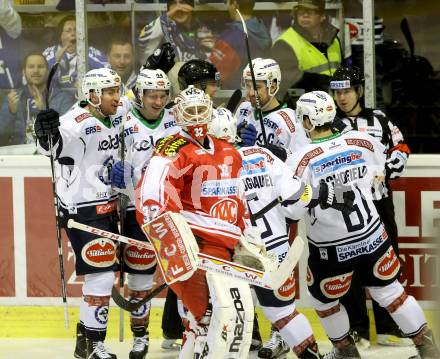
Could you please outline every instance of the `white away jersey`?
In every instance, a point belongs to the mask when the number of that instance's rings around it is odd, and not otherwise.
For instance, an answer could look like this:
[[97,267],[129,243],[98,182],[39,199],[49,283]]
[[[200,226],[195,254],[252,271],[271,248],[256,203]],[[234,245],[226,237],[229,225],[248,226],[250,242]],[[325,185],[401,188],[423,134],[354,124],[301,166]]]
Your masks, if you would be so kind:
[[[135,189],[154,152],[157,141],[162,138],[176,134],[180,131],[180,127],[177,126],[172,109],[164,109],[158,119],[154,122],[147,122],[142,115],[137,109],[133,108],[127,116],[127,120],[124,126],[125,135],[126,159],[134,168],[132,181]],[[134,210],[134,200],[128,205],[127,210]]]
[[314,186],[318,186],[321,179],[338,185],[349,185],[355,193],[354,210],[349,216],[332,208],[323,210],[318,206],[308,212],[305,218],[308,240],[316,246],[333,246],[356,241],[367,241],[383,234],[383,228],[372,199],[372,186],[376,176],[383,174],[385,158],[385,147],[371,136],[356,131],[352,131],[342,135],[338,133],[329,137],[313,142],[296,154],[287,160],[287,164],[294,170],[296,175]]
[[[294,110],[293,110],[283,105],[269,112],[263,112],[263,121],[267,137],[268,143],[284,148],[288,154],[293,153],[302,148],[310,142],[306,135],[302,125],[297,122]],[[257,140],[256,144],[260,146],[264,144],[260,121],[256,120],[254,112],[254,109],[249,101],[245,101],[240,104],[235,114],[238,125],[244,121],[245,121],[254,125],[257,131]]]
[[[304,192],[305,186],[289,167],[268,150],[257,146],[246,147],[239,150],[243,158],[241,177],[244,187],[245,195],[248,205],[251,214],[255,214],[278,197],[285,199],[295,197],[299,198]],[[266,246],[266,249],[277,254],[281,263],[289,247],[288,240],[288,228],[287,219],[297,220],[302,217],[307,210],[308,201],[299,200],[295,204],[284,206],[279,204],[264,214],[264,216],[252,222],[252,225],[257,226],[262,232],[261,236]]]
[[[78,209],[89,206],[96,206],[107,203],[117,197],[117,193],[112,190],[109,176],[112,166],[119,158],[118,151],[120,143],[119,138],[120,126],[127,111],[121,102],[116,114],[105,121],[100,121],[89,112],[86,108],[79,104],[74,105],[66,114],[60,117],[60,139],[54,146],[54,154],[56,174],[56,190],[62,207],[69,211],[69,214],[76,214]],[[39,152],[49,156],[49,152],[38,146]]]

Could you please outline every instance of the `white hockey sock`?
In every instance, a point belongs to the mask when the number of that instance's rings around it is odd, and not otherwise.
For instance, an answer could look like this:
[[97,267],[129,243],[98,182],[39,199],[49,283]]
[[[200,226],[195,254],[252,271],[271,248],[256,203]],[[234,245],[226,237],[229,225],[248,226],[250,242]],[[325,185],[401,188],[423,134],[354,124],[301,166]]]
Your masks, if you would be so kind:
[[301,344],[308,338],[313,335],[313,332],[309,322],[303,314],[300,313],[292,319],[281,329],[279,331],[282,337],[288,344],[291,349]]
[[108,314],[109,306],[103,306],[100,307],[96,306],[89,306],[89,304],[84,301],[81,301],[80,306],[80,321],[84,323],[84,327],[86,328],[86,336],[94,340],[99,340],[103,341],[105,338],[106,329],[107,329]]
[[345,308],[342,304],[339,304],[339,310],[327,316],[323,317],[318,317],[327,334],[330,340],[334,341],[338,341],[344,338],[349,332],[350,326],[349,322],[349,318]]
[[418,333],[422,327],[426,325],[426,319],[424,314],[420,306],[417,302],[413,296],[408,296],[404,302],[392,313],[390,313],[391,316],[398,325],[403,332],[404,333],[410,336],[414,335]]

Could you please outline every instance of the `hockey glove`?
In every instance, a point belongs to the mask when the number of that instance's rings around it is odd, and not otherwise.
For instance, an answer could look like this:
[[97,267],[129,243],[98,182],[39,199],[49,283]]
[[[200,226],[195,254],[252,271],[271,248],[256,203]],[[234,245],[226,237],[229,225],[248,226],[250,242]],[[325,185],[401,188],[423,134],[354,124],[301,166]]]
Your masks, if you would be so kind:
[[143,69],[150,69],[155,70],[159,69],[167,73],[171,70],[175,63],[175,52],[170,42],[166,42],[154,51],[153,54],[148,57],[145,64],[143,65]]
[[347,186],[334,186],[333,184],[325,182],[325,181],[321,179],[319,189],[318,199],[317,201],[322,209],[333,208],[347,215],[351,214],[354,209],[353,201],[354,203],[355,196],[354,192]]
[[272,144],[269,144],[265,145],[260,146],[266,148],[269,150],[277,157],[282,161],[285,162],[287,158],[287,153],[285,149],[281,147],[276,146]]
[[110,173],[110,178],[112,185],[113,186],[121,189],[125,189],[127,185],[133,176],[133,168],[130,163],[126,162],[124,162],[124,167],[120,161],[117,161],[113,166]]
[[36,137],[40,140],[46,141],[50,135],[53,138],[59,136],[59,124],[60,126],[59,117],[59,113],[51,108],[47,110],[43,110],[38,113],[35,121],[34,128],[35,133]]
[[257,138],[257,133],[256,129],[254,125],[246,122],[245,121],[241,123],[240,123],[237,128],[237,132],[238,136],[242,139],[242,143],[241,146],[244,147],[254,146]]
[[404,170],[408,159],[408,155],[404,152],[403,152],[396,150],[392,152],[391,151],[390,157],[386,160],[385,165],[386,179],[393,179],[397,178],[401,176],[403,171]]

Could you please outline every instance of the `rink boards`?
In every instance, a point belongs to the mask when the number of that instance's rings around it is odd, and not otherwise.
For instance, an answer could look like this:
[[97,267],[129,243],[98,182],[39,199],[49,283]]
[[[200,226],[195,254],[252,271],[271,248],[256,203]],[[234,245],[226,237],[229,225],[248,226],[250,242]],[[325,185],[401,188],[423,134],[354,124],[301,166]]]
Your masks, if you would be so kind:
[[[48,159],[41,156],[0,156],[0,194],[2,201],[0,208],[0,256],[2,284],[0,288],[0,306],[61,306],[60,292],[60,278],[58,262],[53,203],[50,178],[50,168]],[[402,279],[407,291],[420,300],[424,309],[433,309],[439,282],[439,257],[436,249],[440,225],[440,156],[430,155],[411,155],[405,177],[393,182],[396,219],[398,224],[401,255],[405,269]],[[82,278],[75,276],[73,252],[63,232],[63,251],[69,301],[72,305],[77,305],[81,290]],[[309,307],[306,291],[306,252],[298,267],[297,303],[299,307]],[[161,276],[156,276],[156,282],[161,283]],[[300,234],[304,230],[300,225]],[[153,304],[161,304],[156,300]]]

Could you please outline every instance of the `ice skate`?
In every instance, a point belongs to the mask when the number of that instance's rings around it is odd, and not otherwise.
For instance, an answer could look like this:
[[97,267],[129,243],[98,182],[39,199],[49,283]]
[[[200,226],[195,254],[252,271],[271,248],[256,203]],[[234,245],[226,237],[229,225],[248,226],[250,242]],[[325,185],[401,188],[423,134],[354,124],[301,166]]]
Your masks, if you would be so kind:
[[85,329],[82,323],[77,323],[76,336],[76,344],[75,348],[74,355],[75,358],[86,359],[87,351],[87,347],[85,333]]
[[422,344],[416,346],[417,351],[417,355],[413,356],[412,356],[408,359],[436,359],[440,358],[440,352],[435,343],[433,335],[431,330],[428,329],[423,335],[422,338]]
[[148,334],[142,337],[134,337],[133,343],[133,347],[129,355],[129,359],[145,359],[149,346],[149,339]]
[[279,332],[273,328],[272,328],[271,332],[271,336],[268,342],[266,342],[263,346],[258,352],[258,357],[261,358],[271,359],[278,358],[285,358],[287,353],[289,353],[290,349],[286,342],[282,338]]
[[323,356],[323,359],[360,359],[361,357],[354,341],[352,337],[350,336],[349,336],[345,339],[348,339],[349,343],[350,344],[346,346],[341,348],[337,348],[333,345],[331,352],[328,353]]
[[352,336],[356,346],[361,349],[366,349],[370,348],[371,344],[369,340],[363,337],[356,331],[352,330],[351,332],[350,330],[350,335]]
[[115,354],[109,353],[108,349],[105,347],[103,342],[101,341],[97,341],[87,340],[87,359],[116,359],[117,357]]

